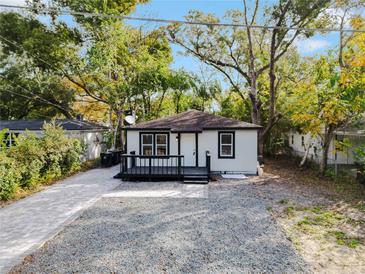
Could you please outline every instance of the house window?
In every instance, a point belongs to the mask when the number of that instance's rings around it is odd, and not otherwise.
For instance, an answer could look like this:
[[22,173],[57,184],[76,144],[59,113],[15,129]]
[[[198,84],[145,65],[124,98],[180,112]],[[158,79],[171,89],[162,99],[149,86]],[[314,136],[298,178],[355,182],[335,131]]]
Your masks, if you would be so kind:
[[167,139],[167,134],[156,134],[156,154],[159,155],[167,155]]
[[235,143],[234,132],[219,132],[218,137],[218,146],[219,153],[218,157],[221,158],[234,158]]
[[294,144],[294,135],[292,135],[291,138],[291,144]]
[[153,134],[142,134],[141,137],[141,145],[142,151],[141,149],[142,155],[152,155],[153,153]]
[[305,146],[304,137],[305,136],[301,136],[301,143],[303,147]]
[[140,153],[143,155],[148,155],[146,156],[155,155],[168,155],[169,153],[169,134],[167,133],[157,133],[151,132],[153,133],[141,133],[140,136]]

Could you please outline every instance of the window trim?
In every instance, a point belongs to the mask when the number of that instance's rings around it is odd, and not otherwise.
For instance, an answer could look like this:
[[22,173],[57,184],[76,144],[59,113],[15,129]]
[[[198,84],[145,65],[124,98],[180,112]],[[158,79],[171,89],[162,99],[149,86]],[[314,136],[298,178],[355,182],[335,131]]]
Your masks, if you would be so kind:
[[[218,131],[218,158],[221,159],[234,159],[235,157],[235,131]],[[232,144],[230,144],[232,147],[232,155],[222,155],[221,152],[221,145],[224,145],[222,144],[221,143],[221,135],[223,134],[231,134],[232,138]]]
[[[142,155],[146,155],[142,152],[145,150],[143,150],[145,146],[153,148],[152,149],[152,156],[154,153],[154,135],[150,133],[144,133],[140,135],[140,154]],[[152,142],[147,144],[145,144],[143,143],[143,139],[144,135],[151,135],[152,137]]]
[[[157,152],[159,147],[162,147],[166,149],[166,154],[162,156],[164,156],[169,154],[168,151],[168,144],[169,146],[168,142],[169,142],[168,134],[164,133],[156,133],[154,136],[155,153],[157,155],[158,155]],[[164,144],[158,144],[157,141],[158,140],[157,135],[162,135],[166,136],[166,143]]]
[[167,148],[166,155],[170,155],[170,132],[165,132],[167,131],[162,132],[162,131],[157,132],[145,131],[147,132],[141,131],[139,133],[139,151],[140,155],[144,155],[142,150],[143,146],[142,142],[143,138],[142,136],[147,134],[148,135],[152,135],[152,155],[154,156],[158,155],[156,154],[157,148],[157,139],[156,135],[162,134],[167,135]]

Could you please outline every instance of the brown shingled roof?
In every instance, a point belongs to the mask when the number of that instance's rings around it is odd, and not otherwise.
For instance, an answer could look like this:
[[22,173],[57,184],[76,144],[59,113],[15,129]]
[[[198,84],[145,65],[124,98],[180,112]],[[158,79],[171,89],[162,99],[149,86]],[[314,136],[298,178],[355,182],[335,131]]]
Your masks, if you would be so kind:
[[190,110],[179,114],[150,121],[140,123],[129,127],[129,129],[140,130],[151,130],[155,129],[166,130],[170,130],[174,132],[198,132],[207,129],[260,129],[261,126],[245,122],[224,117],[203,112],[196,110]]

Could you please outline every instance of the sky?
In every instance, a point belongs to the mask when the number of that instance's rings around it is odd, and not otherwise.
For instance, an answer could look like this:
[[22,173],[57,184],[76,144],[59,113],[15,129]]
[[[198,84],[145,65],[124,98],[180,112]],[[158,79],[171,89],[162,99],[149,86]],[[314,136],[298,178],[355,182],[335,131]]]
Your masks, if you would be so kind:
[[[131,16],[146,17],[153,17],[167,19],[183,20],[185,15],[192,9],[200,10],[206,13],[212,13],[221,18],[228,10],[235,9],[243,9],[243,0],[152,0],[148,3],[143,5],[139,5],[136,10]],[[312,56],[326,52],[329,48],[334,48],[338,42],[338,33],[331,33],[325,35],[317,34],[308,39],[300,39],[295,42],[299,52],[303,56]],[[182,68],[189,71],[198,72],[202,66],[200,62],[194,58],[180,55],[181,50],[178,46],[172,45],[172,48],[174,56],[174,63],[172,64],[172,68],[177,69]],[[4,4],[19,5],[25,5],[25,0],[0,0],[0,3]],[[275,0],[263,0],[259,3],[270,5]],[[135,25],[139,23],[129,21],[128,24]],[[42,20],[46,23],[48,19],[43,18]],[[248,0],[247,3],[253,3],[253,1]],[[70,21],[66,17],[66,21]]]
[[[183,20],[185,15],[191,10],[200,10],[206,13],[211,13],[222,18],[228,10],[235,9],[243,10],[243,0],[153,0],[144,5],[139,5],[136,10],[132,15],[140,17],[154,17],[166,19],[170,19]],[[338,42],[338,34],[334,33],[325,35],[317,34],[308,39],[301,39],[296,41],[295,44],[302,56],[311,56],[325,52],[329,49],[335,47]],[[173,46],[174,57],[176,57],[173,66],[175,68],[186,68],[194,71],[198,69],[201,64],[193,58],[186,57],[179,54],[181,51],[179,47]],[[263,0],[259,3],[268,5],[272,4],[273,0]],[[247,0],[248,3],[253,3],[253,1]]]

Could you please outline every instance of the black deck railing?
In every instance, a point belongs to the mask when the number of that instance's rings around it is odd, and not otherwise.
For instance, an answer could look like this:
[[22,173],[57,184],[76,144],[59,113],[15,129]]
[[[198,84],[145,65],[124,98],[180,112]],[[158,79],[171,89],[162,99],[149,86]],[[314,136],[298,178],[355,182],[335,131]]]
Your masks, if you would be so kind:
[[192,177],[196,178],[201,177],[208,178],[211,170],[211,156],[208,150],[206,153],[206,160],[205,167],[190,167],[192,166],[185,167],[183,155],[136,155],[134,151],[129,154],[121,154],[120,173],[118,176],[124,180],[135,179],[174,179],[183,180],[187,177]]
[[121,161],[120,170],[122,178],[135,177],[147,178],[162,177],[175,177],[180,178],[183,176],[184,156],[180,155],[136,155],[132,152],[131,154],[125,154],[121,155]]

